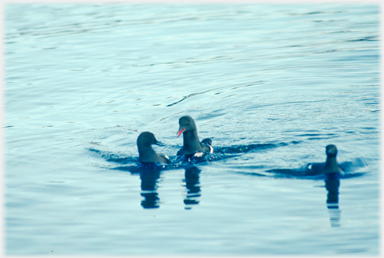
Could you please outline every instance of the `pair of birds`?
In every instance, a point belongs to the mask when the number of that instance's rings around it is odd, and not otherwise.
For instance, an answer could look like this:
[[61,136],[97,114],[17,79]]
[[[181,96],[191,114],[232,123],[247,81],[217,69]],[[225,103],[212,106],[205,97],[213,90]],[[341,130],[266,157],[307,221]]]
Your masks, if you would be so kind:
[[[198,137],[196,125],[193,119],[189,116],[184,116],[179,119],[179,129],[177,135],[178,138],[183,133],[183,146],[177,153],[178,156],[183,155],[190,157],[197,157],[201,156],[205,153],[213,153],[212,143],[211,139],[207,138],[200,142]],[[158,141],[155,137],[153,133],[149,132],[144,132],[139,135],[137,140],[137,144],[139,155],[139,161],[142,163],[172,163],[167,156],[161,153],[157,153],[153,150],[152,146],[153,144],[162,146],[163,144]]]
[[[177,153],[178,156],[183,155],[190,157],[197,157],[201,156],[205,153],[213,153],[212,140],[207,138],[200,142],[198,137],[196,125],[193,119],[189,116],[184,116],[179,119],[179,129],[177,135],[178,138],[183,133],[183,146]],[[163,144],[159,142],[151,132],[144,132],[139,135],[137,142],[139,157],[139,162],[144,163],[163,163],[167,164],[171,162],[167,156],[161,153],[156,153],[152,147],[153,144],[162,146]],[[311,163],[307,168],[306,175],[313,175],[322,173],[326,174],[339,173],[343,171],[336,161],[337,149],[335,145],[326,145],[326,153],[327,157],[325,163]]]

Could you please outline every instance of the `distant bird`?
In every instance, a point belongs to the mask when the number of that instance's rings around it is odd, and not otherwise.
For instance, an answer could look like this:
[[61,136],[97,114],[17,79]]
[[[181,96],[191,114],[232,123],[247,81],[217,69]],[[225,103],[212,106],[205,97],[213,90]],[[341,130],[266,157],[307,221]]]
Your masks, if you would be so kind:
[[208,138],[205,139],[201,142],[199,142],[199,138],[197,133],[197,129],[194,120],[189,116],[184,116],[179,119],[179,127],[180,125],[177,135],[178,138],[183,133],[183,146],[177,153],[177,155],[188,155],[201,156],[205,153],[213,153],[212,140]]
[[155,144],[161,146],[162,144],[158,141],[156,139],[153,133],[149,132],[142,132],[137,139],[137,144],[139,155],[139,162],[144,163],[171,163],[169,159],[166,155],[159,153],[159,154],[154,151],[151,145]]
[[343,172],[343,170],[338,164],[336,160],[337,150],[336,146],[334,145],[327,145],[326,148],[326,153],[327,157],[325,163],[309,163],[307,166],[306,171],[306,175],[312,175],[325,174],[338,173]]

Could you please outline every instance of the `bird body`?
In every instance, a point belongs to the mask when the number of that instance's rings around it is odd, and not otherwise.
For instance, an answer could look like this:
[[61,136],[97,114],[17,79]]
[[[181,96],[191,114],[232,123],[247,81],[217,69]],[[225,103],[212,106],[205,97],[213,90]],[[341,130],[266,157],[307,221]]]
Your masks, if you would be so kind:
[[156,153],[154,149],[152,147],[153,144],[157,145],[161,145],[161,143],[160,142],[156,140],[155,136],[150,132],[144,132],[139,135],[139,136],[137,140],[137,144],[139,155],[139,162],[144,163],[170,163],[170,162],[169,158],[165,155],[160,153]]
[[213,153],[212,140],[207,138],[200,142],[199,139],[196,126],[194,120],[189,116],[184,116],[179,119],[179,126],[180,126],[178,131],[177,136],[183,135],[183,146],[177,153],[177,155],[194,155],[198,153]]
[[335,145],[327,145],[326,148],[326,153],[327,157],[325,163],[312,163],[308,164],[306,171],[306,175],[310,175],[325,174],[340,173],[344,171],[341,168],[338,164],[336,158],[337,153],[337,149]]

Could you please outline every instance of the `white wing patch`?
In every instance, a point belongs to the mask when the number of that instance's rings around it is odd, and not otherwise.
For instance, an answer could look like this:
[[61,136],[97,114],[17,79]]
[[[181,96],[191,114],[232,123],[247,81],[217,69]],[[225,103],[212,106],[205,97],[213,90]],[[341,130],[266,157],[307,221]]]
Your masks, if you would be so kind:
[[201,157],[205,154],[202,152],[198,152],[193,155],[196,157]]

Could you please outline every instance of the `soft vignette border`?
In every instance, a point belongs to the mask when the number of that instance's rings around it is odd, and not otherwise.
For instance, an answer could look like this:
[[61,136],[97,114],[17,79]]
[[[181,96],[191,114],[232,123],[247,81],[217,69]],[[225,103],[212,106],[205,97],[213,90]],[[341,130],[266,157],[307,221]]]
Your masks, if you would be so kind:
[[[5,227],[4,211],[5,203],[4,192],[5,186],[5,148],[4,141],[5,137],[4,132],[5,93],[4,56],[4,47],[5,5],[15,3],[44,3],[48,4],[63,3],[123,3],[137,3],[160,4],[167,4],[171,3],[176,4],[190,3],[203,4],[255,4],[260,3],[283,4],[309,3],[314,4],[331,3],[340,4],[375,4],[379,5],[380,13],[380,35],[383,36],[384,28],[382,24],[383,18],[383,0],[295,0],[220,0],[104,0],[100,1],[88,0],[28,0],[9,0],[5,1],[1,1],[0,8],[0,29],[2,33],[1,42],[1,49],[2,57],[0,60],[0,72],[1,84],[0,88],[1,92],[0,99],[0,119],[1,123],[0,138],[0,160],[2,176],[0,179],[2,184],[0,192],[2,222],[0,225],[1,232],[0,253],[2,257],[7,257],[5,254],[5,237],[4,233]],[[380,216],[380,244],[378,257],[382,256],[382,246],[384,246],[383,236],[383,229],[382,216]],[[384,45],[382,39],[380,43],[381,52],[380,69],[381,75],[383,70],[383,50]],[[380,168],[383,168],[384,152],[380,143]],[[210,256],[199,256],[185,255],[183,256],[169,256],[172,257],[186,257],[190,258],[199,257],[212,257]],[[384,192],[380,186],[380,197],[381,205],[383,203]],[[166,257],[164,256],[122,256],[125,257],[138,257],[142,258],[151,257]],[[282,257],[280,256],[245,256],[248,257],[266,257],[270,258],[275,257]],[[383,127],[383,113],[381,113],[380,120],[381,129]],[[381,175],[380,180],[380,185],[383,185],[383,178]],[[380,215],[383,215],[383,204],[381,206]],[[214,256],[215,258],[226,257],[234,257],[232,256]],[[384,104],[381,100],[381,110],[384,110]],[[382,144],[383,136],[383,132],[381,132],[380,140]],[[81,256],[64,256],[60,255],[60,257],[83,257]],[[332,257],[334,256],[309,256],[312,257]],[[384,91],[381,85],[381,96],[383,96]],[[302,257],[304,256],[291,255],[288,257]],[[383,86],[383,77],[381,76],[380,82]],[[27,256],[30,257],[47,257],[45,256]],[[350,257],[346,255],[333,257]],[[102,257],[117,257],[115,256],[99,256]],[[11,256],[14,257],[25,257],[23,256]]]

